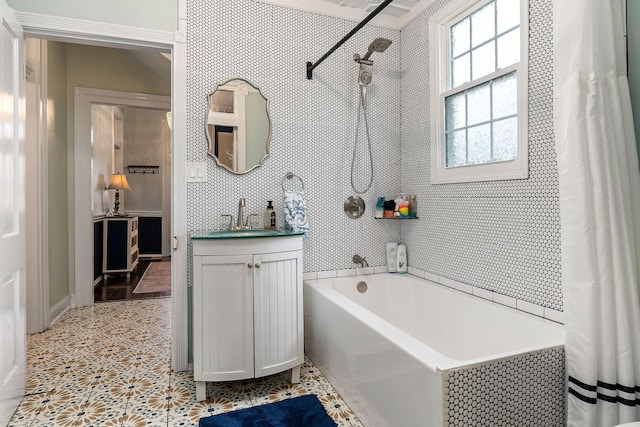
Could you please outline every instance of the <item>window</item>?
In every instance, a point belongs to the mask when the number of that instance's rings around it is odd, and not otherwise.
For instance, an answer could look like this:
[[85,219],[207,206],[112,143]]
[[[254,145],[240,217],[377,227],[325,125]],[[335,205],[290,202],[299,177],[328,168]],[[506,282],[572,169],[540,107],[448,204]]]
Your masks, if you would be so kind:
[[432,183],[465,182],[524,178],[528,177],[527,88],[528,0],[500,0],[480,1],[458,0],[445,7],[430,19],[432,71],[432,106],[431,173]]

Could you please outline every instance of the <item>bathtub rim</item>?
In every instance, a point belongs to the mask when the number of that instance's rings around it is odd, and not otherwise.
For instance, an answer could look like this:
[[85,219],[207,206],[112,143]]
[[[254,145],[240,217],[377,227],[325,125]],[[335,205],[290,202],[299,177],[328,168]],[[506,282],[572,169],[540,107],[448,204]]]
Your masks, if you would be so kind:
[[[303,280],[303,287],[331,299],[340,307],[379,333],[388,340],[435,372],[441,372],[456,369],[468,368],[511,358],[520,355],[557,348],[564,347],[565,339],[564,332],[561,340],[550,340],[549,345],[535,345],[523,347],[516,350],[502,352],[465,360],[454,359],[441,353],[374,313],[368,310],[333,288],[328,284],[336,280],[358,282],[372,276],[388,276],[393,279],[397,276],[391,276],[387,273],[376,273],[372,274],[343,277],[320,278]],[[424,278],[408,274],[402,276],[437,287],[465,298],[477,299],[479,303],[495,304],[499,308],[542,322],[554,328],[564,331],[564,325],[520,310],[475,296],[462,291],[450,288]]]

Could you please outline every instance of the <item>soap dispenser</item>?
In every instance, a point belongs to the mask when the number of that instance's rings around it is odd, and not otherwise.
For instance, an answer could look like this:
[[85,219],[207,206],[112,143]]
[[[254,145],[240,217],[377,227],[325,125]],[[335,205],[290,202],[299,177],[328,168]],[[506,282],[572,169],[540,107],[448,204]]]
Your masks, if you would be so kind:
[[274,202],[272,201],[268,201],[268,205],[265,212],[264,217],[264,228],[267,229],[275,228],[275,212],[272,203]]

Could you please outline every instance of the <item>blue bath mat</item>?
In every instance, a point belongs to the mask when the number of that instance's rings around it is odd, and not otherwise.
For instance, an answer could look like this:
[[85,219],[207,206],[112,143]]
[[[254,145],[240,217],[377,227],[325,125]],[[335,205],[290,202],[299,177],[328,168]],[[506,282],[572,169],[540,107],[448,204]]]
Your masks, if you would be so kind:
[[200,419],[198,427],[336,427],[336,423],[331,419],[318,399],[316,395],[306,395],[264,405],[241,409]]

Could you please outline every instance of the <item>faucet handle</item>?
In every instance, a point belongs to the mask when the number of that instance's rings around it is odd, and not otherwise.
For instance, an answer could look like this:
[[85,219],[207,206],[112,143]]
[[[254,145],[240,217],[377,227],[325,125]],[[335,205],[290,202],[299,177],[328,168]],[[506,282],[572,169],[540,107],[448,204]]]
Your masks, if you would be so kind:
[[244,225],[246,228],[253,229],[250,219],[255,216],[256,217],[261,217],[259,216],[261,215],[253,213],[255,214],[249,214],[246,220]]
[[225,217],[229,217],[229,219],[228,230],[232,230],[233,216],[229,214],[223,214],[220,216]]

